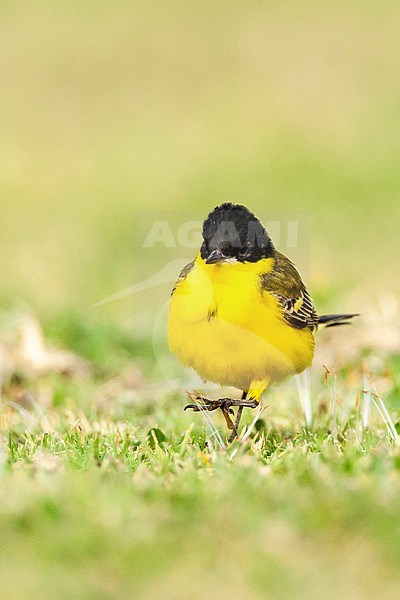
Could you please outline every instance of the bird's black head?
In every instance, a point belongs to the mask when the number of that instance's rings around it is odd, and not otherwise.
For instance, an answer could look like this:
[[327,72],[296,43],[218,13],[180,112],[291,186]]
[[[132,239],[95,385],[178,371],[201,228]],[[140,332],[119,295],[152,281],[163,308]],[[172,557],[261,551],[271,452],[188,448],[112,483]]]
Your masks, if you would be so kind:
[[209,264],[226,261],[255,262],[261,259],[271,257],[274,250],[274,246],[261,222],[245,206],[226,203],[214,208],[203,223],[203,243],[201,247],[201,257]]

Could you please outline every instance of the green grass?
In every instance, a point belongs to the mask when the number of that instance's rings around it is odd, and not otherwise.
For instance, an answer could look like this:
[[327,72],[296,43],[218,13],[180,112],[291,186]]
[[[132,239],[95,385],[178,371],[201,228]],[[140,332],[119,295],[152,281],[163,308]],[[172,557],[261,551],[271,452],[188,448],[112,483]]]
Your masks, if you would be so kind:
[[[126,379],[125,367],[116,375],[114,363],[104,362],[101,354],[91,361],[89,373],[26,372],[6,373],[0,420],[0,525],[3,539],[0,548],[0,597],[17,599],[50,597],[57,598],[107,599],[164,597],[172,600],[189,597],[260,598],[396,598],[399,584],[400,502],[400,449],[373,405],[368,430],[362,426],[363,383],[357,360],[341,369],[335,380],[316,368],[313,381],[314,426],[306,432],[297,396],[291,386],[276,388],[266,397],[267,407],[248,440],[218,449],[200,414],[183,413],[184,394],[155,391]],[[395,423],[399,420],[400,399],[397,388],[399,356],[391,355],[371,374],[388,392],[382,397]],[[126,348],[124,338],[102,328],[103,342],[122,361],[120,352]],[[214,415],[214,420],[225,439],[223,417]],[[333,397],[337,415],[337,428],[332,420]],[[244,423],[248,426],[253,416],[249,410]]]
[[330,598],[339,593],[344,598],[394,597],[398,583],[400,455],[378,435],[368,442],[363,453],[345,438],[337,445],[322,432],[295,435],[289,440],[278,431],[269,443],[242,447],[232,462],[226,452],[214,453],[203,449],[203,439],[193,442],[190,433],[167,440],[162,446],[150,444],[138,431],[115,426],[113,433],[102,431],[88,435],[78,431],[62,435],[10,436],[10,464],[3,469],[1,500],[2,548],[1,553],[2,597],[40,598],[50,586],[53,598],[121,598],[163,596],[168,598],[201,597],[218,592],[223,597],[272,598]]

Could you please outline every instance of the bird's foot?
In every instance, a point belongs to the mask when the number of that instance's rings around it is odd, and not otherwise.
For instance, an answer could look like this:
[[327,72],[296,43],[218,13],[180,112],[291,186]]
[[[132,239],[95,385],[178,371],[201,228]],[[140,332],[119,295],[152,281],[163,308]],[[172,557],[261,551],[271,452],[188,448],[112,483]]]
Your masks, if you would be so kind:
[[211,400],[196,392],[186,392],[188,396],[195,404],[189,404],[184,407],[184,410],[191,409],[196,412],[205,411],[213,411],[219,409],[221,409],[227,425],[228,429],[234,430],[235,426],[230,416],[235,414],[229,403],[231,399],[223,398],[216,400]]
[[228,428],[234,432],[237,436],[237,429],[234,422],[232,421],[231,416],[235,414],[232,406],[255,408],[258,404],[258,402],[254,400],[223,398],[215,400],[211,400],[196,392],[186,392],[188,396],[195,404],[189,404],[184,407],[184,410],[191,409],[196,412],[205,411],[214,411],[220,408],[226,421]]

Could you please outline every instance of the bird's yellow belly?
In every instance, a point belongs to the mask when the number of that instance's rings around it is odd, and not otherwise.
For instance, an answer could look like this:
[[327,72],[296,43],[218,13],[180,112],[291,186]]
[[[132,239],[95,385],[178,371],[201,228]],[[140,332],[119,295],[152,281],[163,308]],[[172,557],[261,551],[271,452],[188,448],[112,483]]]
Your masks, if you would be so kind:
[[[279,381],[308,367],[312,359],[312,345],[298,338],[285,349],[270,340],[268,335],[262,336],[240,326],[216,318],[212,322],[205,322],[193,325],[187,329],[187,338],[177,337],[171,332],[169,337],[171,350],[177,355],[184,364],[193,368],[206,380],[216,382],[224,386],[232,386],[246,391],[254,381]],[[271,340],[280,332],[276,331]]]
[[168,329],[168,338],[171,351],[178,356],[182,363],[195,369],[203,379],[248,391],[253,381],[280,381],[307,368],[313,359],[314,340],[310,329],[299,330],[289,326],[282,318],[276,300],[270,296],[262,295],[257,284],[259,278],[248,270],[238,274],[229,272],[229,265],[224,265],[221,272],[214,270],[212,279],[200,269],[195,269],[178,287],[171,300]]

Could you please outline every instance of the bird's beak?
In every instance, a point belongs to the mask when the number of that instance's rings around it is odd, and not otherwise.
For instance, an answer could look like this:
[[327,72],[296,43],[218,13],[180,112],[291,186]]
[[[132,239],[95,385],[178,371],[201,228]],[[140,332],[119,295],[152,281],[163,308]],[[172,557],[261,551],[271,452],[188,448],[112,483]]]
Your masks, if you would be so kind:
[[212,251],[206,260],[206,264],[213,264],[219,262],[220,262],[226,259],[226,257],[219,249]]

